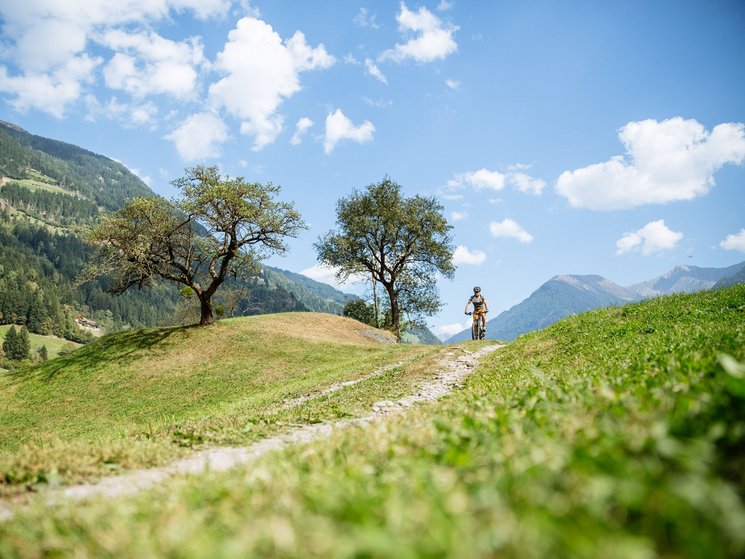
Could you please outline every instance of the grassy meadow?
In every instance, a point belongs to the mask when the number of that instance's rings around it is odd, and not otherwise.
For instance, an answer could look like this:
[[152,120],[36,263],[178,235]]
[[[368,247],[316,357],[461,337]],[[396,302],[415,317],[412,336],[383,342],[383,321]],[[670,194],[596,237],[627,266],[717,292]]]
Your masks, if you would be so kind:
[[[0,557],[153,557],[371,557],[644,558],[667,557],[735,558],[745,556],[745,284],[724,290],[661,298],[571,317],[547,329],[524,336],[486,358],[461,389],[448,398],[370,426],[338,432],[329,440],[287,449],[230,472],[179,478],[139,496],[120,501],[95,500],[85,503],[37,504],[0,526]],[[130,355],[161,351],[178,362],[164,339],[150,348],[134,350]],[[410,348],[412,363],[431,365],[422,348]],[[16,392],[29,382],[41,386],[49,370],[38,369],[33,378],[17,385]],[[102,354],[114,356],[131,351],[114,341]],[[266,348],[256,347],[251,354],[261,360]]]
[[[80,347],[80,344],[54,336],[45,336],[29,333],[30,352],[33,356],[42,345],[47,346],[48,355],[49,359],[56,358],[61,352],[68,352]],[[0,343],[4,340],[8,330],[11,328],[11,325],[0,325]],[[16,330],[19,331],[21,327],[16,326]]]
[[[437,348],[379,342],[377,335],[392,343],[392,338],[352,320],[313,312],[222,320],[209,327],[180,327],[142,330],[112,334],[47,363],[6,373],[0,380],[0,494],[12,494],[51,484],[73,483],[125,469],[161,464],[199,446],[246,444],[301,423],[311,423],[361,415],[376,401],[400,397],[413,391],[413,386],[436,372],[437,367],[425,358]],[[388,365],[390,370],[328,395],[314,398],[287,409],[284,402],[315,393],[330,385],[364,377]]]

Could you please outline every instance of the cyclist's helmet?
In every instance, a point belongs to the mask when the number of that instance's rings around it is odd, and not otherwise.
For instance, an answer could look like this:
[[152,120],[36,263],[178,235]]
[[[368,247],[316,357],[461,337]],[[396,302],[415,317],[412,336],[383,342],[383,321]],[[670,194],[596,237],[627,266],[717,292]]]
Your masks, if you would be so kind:
[[473,288],[474,293],[479,293],[481,290],[481,288],[477,286]]

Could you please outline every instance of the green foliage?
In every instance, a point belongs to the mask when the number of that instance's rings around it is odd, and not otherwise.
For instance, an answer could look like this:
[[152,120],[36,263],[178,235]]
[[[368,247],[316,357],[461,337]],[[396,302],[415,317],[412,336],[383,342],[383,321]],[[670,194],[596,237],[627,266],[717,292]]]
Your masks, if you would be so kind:
[[7,359],[16,361],[20,361],[28,358],[30,350],[30,343],[28,330],[23,327],[18,332],[14,326],[11,326],[5,336],[2,346],[3,351]]
[[150,287],[158,278],[189,286],[199,300],[201,308],[200,325],[214,322],[212,297],[229,276],[250,275],[256,272],[258,260],[268,255],[285,251],[285,237],[293,237],[305,226],[291,204],[273,200],[280,187],[247,182],[240,178],[221,177],[217,168],[196,167],[186,170],[186,176],[173,182],[181,191],[182,197],[172,202],[159,198],[135,198],[120,210],[101,219],[87,239],[96,252],[86,273],[88,278],[103,276],[111,278],[111,292],[123,293],[133,286]]
[[368,304],[363,300],[358,298],[352,300],[345,304],[343,311],[343,316],[349,317],[359,321],[365,324],[378,327],[375,323],[375,314],[373,305]]
[[315,246],[320,262],[338,269],[339,279],[347,279],[351,274],[365,273],[381,284],[388,294],[393,326],[399,337],[402,331],[400,318],[404,312],[413,319],[434,314],[440,307],[436,286],[436,273],[451,277],[454,271],[450,231],[451,227],[442,214],[443,208],[435,199],[418,196],[406,198],[401,194],[402,187],[386,177],[380,183],[369,185],[365,192],[356,191],[348,197],[340,199],[337,205],[337,227],[319,239]]

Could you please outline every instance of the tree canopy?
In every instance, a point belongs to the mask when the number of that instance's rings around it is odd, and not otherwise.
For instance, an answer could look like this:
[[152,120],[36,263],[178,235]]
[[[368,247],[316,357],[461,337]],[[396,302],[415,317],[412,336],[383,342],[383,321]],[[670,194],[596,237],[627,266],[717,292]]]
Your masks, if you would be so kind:
[[434,314],[441,306],[436,285],[437,273],[449,278],[455,273],[452,261],[453,249],[449,232],[452,228],[443,215],[443,207],[433,198],[418,196],[405,198],[399,185],[386,176],[381,182],[370,185],[363,192],[355,191],[337,203],[337,228],[322,236],[315,245],[320,262],[338,269],[337,278],[344,281],[354,274],[365,274],[383,286],[388,296],[393,327],[400,339],[402,312],[414,319]]
[[221,177],[218,168],[197,166],[186,170],[185,176],[172,182],[181,192],[181,198],[170,201],[160,198],[134,198],[122,209],[103,218],[89,236],[89,243],[96,249],[94,258],[84,277],[107,276],[111,281],[110,291],[121,294],[134,285],[140,288],[152,285],[160,279],[176,282],[190,287],[199,300],[201,309],[200,325],[214,322],[212,298],[217,290],[229,276],[250,275],[257,272],[257,263],[270,254],[285,252],[285,238],[295,236],[306,226],[292,204],[275,200],[280,186],[247,182],[242,178]]

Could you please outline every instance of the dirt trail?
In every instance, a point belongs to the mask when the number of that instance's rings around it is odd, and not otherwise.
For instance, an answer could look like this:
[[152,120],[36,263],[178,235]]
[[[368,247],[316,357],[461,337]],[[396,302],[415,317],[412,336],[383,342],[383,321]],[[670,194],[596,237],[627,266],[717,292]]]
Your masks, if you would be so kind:
[[[482,356],[502,347],[497,343],[474,351],[461,348],[454,348],[444,354],[444,359],[439,363],[444,367],[434,380],[420,387],[416,394],[394,401],[383,401],[373,404],[371,412],[366,416],[329,423],[305,425],[283,434],[265,439],[245,447],[218,447],[196,452],[185,458],[159,468],[135,470],[124,474],[105,478],[95,483],[75,485],[47,492],[41,497],[51,504],[64,499],[80,500],[97,496],[116,497],[135,494],[178,474],[199,474],[205,471],[220,472],[251,461],[266,453],[293,444],[301,444],[328,437],[336,430],[370,423],[391,414],[400,412],[418,403],[433,401],[450,393],[477,365]],[[11,518],[20,505],[0,500],[0,522]],[[312,396],[285,403],[289,407],[326,394],[332,390],[328,388]],[[337,390],[348,383],[340,383]],[[376,372],[368,376],[375,376],[382,373]]]

